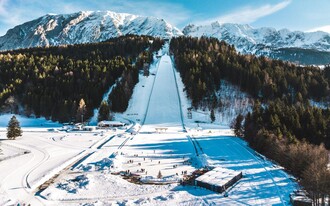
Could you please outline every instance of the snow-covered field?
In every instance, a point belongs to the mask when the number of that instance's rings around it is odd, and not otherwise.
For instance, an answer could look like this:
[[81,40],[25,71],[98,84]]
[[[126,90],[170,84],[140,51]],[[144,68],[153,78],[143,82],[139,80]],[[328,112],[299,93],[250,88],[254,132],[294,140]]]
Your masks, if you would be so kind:
[[[25,127],[32,128],[30,127],[39,128],[61,127],[62,125],[56,122],[53,122],[44,118],[29,118],[19,115],[15,115],[17,119],[22,127]],[[5,126],[6,128],[10,119],[13,115],[9,114],[5,114],[0,116],[0,130],[4,129]]]
[[[167,53],[167,46],[160,52],[164,55],[158,60],[155,55],[155,61],[149,70],[153,75],[146,77],[140,75],[127,111],[122,114],[116,114],[116,118],[130,120],[133,124],[129,126],[135,129],[126,130],[96,130],[92,132],[49,132],[44,122],[32,123],[37,120],[31,120],[32,127],[23,127],[23,136],[14,141],[5,140],[6,133],[5,128],[0,129],[1,146],[3,153],[0,157],[0,205],[14,205],[18,203],[30,203],[34,205],[289,205],[289,193],[297,188],[296,183],[280,168],[256,153],[242,140],[234,136],[226,124],[210,123],[209,114],[198,111],[193,115],[193,119],[188,119],[186,111],[190,104],[183,91],[183,86],[180,76],[173,68],[171,59]],[[243,172],[243,178],[227,190],[229,197],[200,188],[191,186],[181,186],[178,182],[186,171],[187,175],[204,165],[217,166]],[[137,174],[142,176],[142,181],[149,184],[134,184],[115,174],[117,172]],[[1,126],[6,126],[8,117],[0,116]],[[197,125],[194,120],[205,119],[205,123]],[[157,177],[160,172],[162,177]],[[199,145],[196,149],[195,143]]]

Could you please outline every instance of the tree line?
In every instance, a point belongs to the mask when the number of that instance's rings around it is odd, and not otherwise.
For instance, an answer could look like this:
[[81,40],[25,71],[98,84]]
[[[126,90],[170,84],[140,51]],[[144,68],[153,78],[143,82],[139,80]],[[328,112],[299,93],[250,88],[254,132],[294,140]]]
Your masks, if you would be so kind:
[[324,143],[327,148],[330,148],[330,133],[329,110],[318,108],[314,108],[309,105],[309,99],[320,100],[326,102],[330,102],[330,66],[320,69],[312,66],[308,67],[303,67],[297,66],[291,63],[278,60],[272,60],[265,57],[258,57],[251,55],[242,55],[236,52],[234,47],[214,38],[200,37],[202,38],[184,37],[178,37],[171,40],[170,49],[174,57],[176,66],[179,71],[184,83],[188,95],[192,100],[193,106],[197,107],[205,101],[212,101],[210,110],[217,106],[218,97],[215,94],[220,85],[220,80],[224,79],[237,86],[243,91],[248,92],[253,98],[260,101],[259,108],[265,112],[260,119],[261,124],[267,129],[275,133],[280,137],[284,136],[291,141],[304,139],[309,142],[317,145]]
[[315,205],[324,205],[326,197],[330,197],[330,172],[328,168],[329,160],[329,151],[325,148],[330,146],[330,110],[323,110],[318,108],[296,104],[297,105],[289,105],[277,100],[264,107],[258,101],[254,106],[253,111],[248,113],[245,118],[240,114],[233,123],[234,132],[238,135],[243,136],[252,148],[272,159],[284,167],[291,173],[298,177],[302,186],[308,191]]
[[[34,48],[17,50],[0,53],[0,106],[1,104],[0,112],[24,113],[26,115],[43,116],[48,119],[57,120],[61,122],[74,121],[80,121],[77,117],[77,110],[79,106],[79,102],[82,98],[86,103],[86,108],[85,117],[89,118],[92,114],[93,109],[99,107],[104,93],[118,79],[122,76],[126,81],[128,77],[136,80],[141,65],[136,63],[142,61],[150,61],[150,58],[144,58],[151,53],[159,49],[163,45],[163,40],[146,36],[136,36],[130,35],[122,37],[110,39],[104,42],[98,43],[74,45],[69,45],[45,48]],[[130,91],[134,86],[136,81],[130,81],[128,88]],[[116,104],[116,97],[112,102]]]
[[278,137],[287,141],[287,143],[295,143],[298,141],[306,141],[315,145],[323,144],[328,150],[330,147],[330,109],[323,109],[301,104],[296,104],[290,105],[279,99],[276,100],[272,101],[267,105],[261,105],[260,102],[255,103],[252,113],[248,113],[245,119],[245,124],[249,126],[245,129],[245,136],[248,138],[256,135],[257,131],[262,129],[274,134]]
[[300,182],[309,193],[316,205],[321,204],[325,201],[326,197],[330,197],[330,175],[327,167],[329,160],[330,136],[330,109],[310,106],[310,100],[319,101],[330,104],[330,65],[322,69],[311,66],[302,67],[288,62],[250,55],[242,55],[235,51],[234,47],[214,38],[203,37],[199,38],[187,37],[179,37],[171,39],[170,50],[174,57],[175,64],[183,80],[188,95],[192,100],[193,107],[199,107],[207,102],[213,102],[205,105],[210,105],[210,112],[220,104],[216,92],[219,88],[221,80],[226,80],[252,96],[255,101],[252,112],[249,112],[246,116],[238,115],[231,125],[236,135],[242,137],[257,151],[276,161],[301,180]]
[[263,102],[277,98],[281,98],[291,103],[300,102],[307,103],[308,99],[313,99],[317,101],[330,101],[330,66],[323,69],[311,66],[302,67],[291,63],[278,60],[272,60],[266,57],[257,57],[253,55],[242,55],[236,52],[235,47],[215,38],[201,37],[202,38],[184,37],[178,37],[171,40],[170,49],[174,56],[176,67],[179,71],[186,87],[187,93],[192,100],[194,106],[196,107],[204,101],[214,95],[214,91],[219,88],[220,80],[224,79],[235,85],[239,86],[241,90],[248,93]]

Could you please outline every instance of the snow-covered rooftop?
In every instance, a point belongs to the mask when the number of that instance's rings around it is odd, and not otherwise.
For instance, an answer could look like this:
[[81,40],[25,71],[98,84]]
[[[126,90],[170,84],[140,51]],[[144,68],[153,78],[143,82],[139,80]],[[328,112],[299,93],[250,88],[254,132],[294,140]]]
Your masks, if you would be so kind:
[[100,122],[99,123],[99,124],[108,125],[123,125],[125,124],[119,121],[102,121]]
[[217,167],[212,170],[196,178],[196,181],[204,182],[205,183],[210,184],[221,187],[223,186],[241,173],[240,171],[236,171],[220,167]]

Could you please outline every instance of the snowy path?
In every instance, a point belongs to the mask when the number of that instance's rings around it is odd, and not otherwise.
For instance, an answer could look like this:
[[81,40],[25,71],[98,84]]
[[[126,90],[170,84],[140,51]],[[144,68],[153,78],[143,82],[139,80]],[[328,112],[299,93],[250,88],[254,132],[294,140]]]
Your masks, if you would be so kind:
[[[47,143],[42,135],[33,133],[25,133],[23,138],[13,142],[7,140],[6,144],[10,145],[30,151],[31,153],[0,162],[0,184],[2,190],[6,191],[8,198],[15,202],[17,199],[20,201],[28,202],[34,205],[39,205],[41,204],[40,200],[35,197],[33,192],[36,188],[39,180],[46,175],[69,159],[78,154],[79,150],[74,150],[68,151],[60,147],[55,147],[48,138],[49,143]],[[7,169],[11,167],[11,171]]]
[[[5,144],[10,145],[16,148],[20,148],[31,152],[26,154],[6,160],[0,162],[0,192],[6,194],[6,197],[0,198],[0,204],[5,204],[5,202],[12,204],[19,202],[24,203],[29,203],[33,205],[43,205],[45,204],[42,199],[34,195],[37,190],[37,187],[73,162],[86,151],[98,146],[98,142],[105,140],[91,133],[87,134],[67,133],[56,133],[41,131],[30,131],[23,132],[23,137],[15,141],[6,141]],[[7,171],[9,167],[11,170]]]
[[[29,202],[40,204],[38,200],[36,199],[30,194],[29,190],[30,184],[29,186],[28,178],[31,173],[36,167],[36,166],[42,162],[43,158],[47,156],[47,154],[38,150],[33,149],[29,148],[32,152],[30,154],[21,156],[13,159],[10,161],[6,161],[1,163],[0,168],[2,172],[1,177],[2,177],[0,182],[1,188],[7,193],[8,197],[17,197],[19,193],[19,199]],[[11,171],[8,171],[8,168],[16,168]],[[3,172],[6,171],[6,174]]]

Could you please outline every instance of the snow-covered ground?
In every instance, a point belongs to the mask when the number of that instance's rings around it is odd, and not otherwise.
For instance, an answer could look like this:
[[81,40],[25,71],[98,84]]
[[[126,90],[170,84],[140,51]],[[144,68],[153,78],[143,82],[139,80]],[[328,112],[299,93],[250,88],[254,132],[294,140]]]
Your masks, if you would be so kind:
[[[20,122],[20,126],[25,127],[34,127],[38,128],[43,127],[47,128],[54,127],[61,127],[62,125],[57,122],[53,122],[44,118],[29,118],[19,115],[15,115],[17,119]],[[4,115],[0,115],[0,128],[3,127],[7,127],[9,121],[13,114],[2,114]]]
[[[35,199],[33,195],[33,192],[43,178],[59,170],[61,165],[65,166],[66,161],[70,160],[84,150],[93,141],[87,142],[86,141],[78,143],[82,147],[66,145],[63,147],[61,142],[55,141],[66,135],[64,134],[52,133],[40,131],[35,131],[33,132],[24,132],[22,137],[14,141],[2,141],[2,143],[15,148],[19,148],[27,151],[27,154],[16,157],[6,160],[0,162],[0,174],[1,178],[0,181],[1,189],[6,195],[8,201],[12,200],[14,202],[22,200],[23,201],[33,201],[30,203],[35,203]],[[67,138],[74,138],[75,134],[71,136],[67,135]],[[2,138],[5,132],[0,132]],[[14,155],[5,153],[4,155]],[[4,202],[0,203],[4,205]]]
[[[250,149],[245,142],[238,138],[233,136],[232,132],[225,123],[218,122],[211,124],[209,120],[209,113],[204,114],[198,111],[193,115],[193,119],[187,119],[187,109],[191,106],[183,91],[183,84],[179,75],[173,68],[172,62],[167,53],[168,45],[160,52],[162,56],[159,60],[155,55],[155,60],[150,69],[151,76],[147,77],[140,75],[127,111],[122,114],[116,114],[116,118],[130,120],[133,124],[129,126],[135,129],[85,132],[50,132],[43,128],[23,128],[24,132],[22,137],[15,141],[3,140],[3,155],[0,155],[0,205],[8,205],[22,203],[30,203],[34,205],[289,205],[289,193],[296,189],[297,185],[283,170]],[[178,182],[184,172],[188,174],[204,165],[217,166],[243,172],[243,178],[228,190],[228,197],[201,188],[190,186],[180,186]],[[133,184],[113,173],[121,171],[141,175],[143,181],[150,184]],[[37,188],[48,179],[53,179],[42,191]],[[195,120],[207,119],[205,123],[196,125]],[[0,131],[0,138],[5,139],[5,129]],[[12,157],[1,161],[1,156]],[[160,171],[162,178],[157,177]]]
[[215,136],[207,134],[201,134],[196,137],[207,157],[208,161],[210,165],[223,167],[237,171],[243,171],[243,179],[239,180],[237,184],[228,190],[228,194],[230,199],[237,201],[237,204],[244,203],[247,205],[288,205],[290,200],[289,195],[297,186],[283,170],[266,159],[262,156],[257,154],[247,146],[246,142],[242,141],[241,139],[230,136]]

